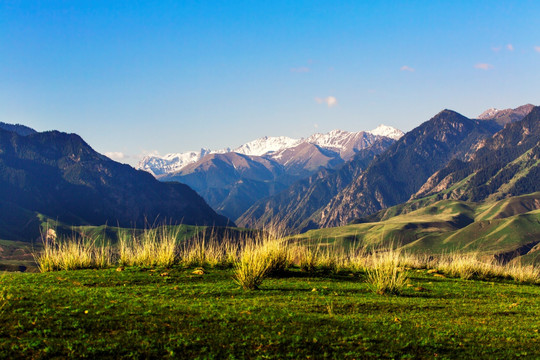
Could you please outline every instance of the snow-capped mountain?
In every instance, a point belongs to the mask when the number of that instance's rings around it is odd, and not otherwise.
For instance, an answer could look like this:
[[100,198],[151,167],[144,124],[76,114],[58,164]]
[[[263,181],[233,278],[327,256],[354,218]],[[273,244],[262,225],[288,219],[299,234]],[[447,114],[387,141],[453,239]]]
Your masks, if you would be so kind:
[[388,126],[381,124],[376,128],[368,132],[374,135],[384,136],[396,140],[400,139],[404,134],[404,132],[398,129]]
[[[230,152],[251,156],[262,156],[281,163],[286,150],[295,148],[304,143],[312,144],[329,151],[337,153],[342,160],[347,161],[358,151],[369,146],[381,136],[389,137],[395,140],[402,136],[404,132],[389,126],[381,125],[370,131],[351,132],[340,130],[333,130],[326,134],[316,133],[307,138],[296,139],[284,136],[274,137],[266,136],[249,142],[233,149],[228,148],[215,151],[203,148],[199,151],[192,151],[184,153],[173,153],[162,156],[145,156],[135,168],[147,171],[156,176],[178,172],[187,166],[198,162],[205,156],[211,154],[222,154]],[[288,150],[287,155],[292,153]]]

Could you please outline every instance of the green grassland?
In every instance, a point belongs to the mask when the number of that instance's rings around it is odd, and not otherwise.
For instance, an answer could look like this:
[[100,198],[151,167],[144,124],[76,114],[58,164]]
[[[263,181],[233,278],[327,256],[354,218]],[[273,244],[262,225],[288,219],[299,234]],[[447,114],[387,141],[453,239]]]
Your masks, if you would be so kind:
[[411,251],[436,253],[457,251],[474,252],[485,255],[495,255],[506,261],[517,257],[529,263],[540,263],[540,209],[540,192],[501,200],[481,203],[476,203],[453,200],[439,200],[427,205],[425,198],[390,208],[356,223],[340,227],[314,230],[292,237],[297,241],[304,243],[315,242],[340,244],[346,246],[354,243],[369,246],[376,246],[392,244],[398,244]]
[[115,269],[66,271],[43,273],[4,273],[0,278],[0,358],[61,358],[72,357],[105,358],[336,358],[340,359],[385,358],[455,359],[460,358],[540,358],[540,319],[540,286],[495,279],[486,281],[445,278],[420,270],[410,271],[410,284],[399,297],[379,295],[371,291],[362,272],[306,273],[294,268],[281,276],[266,279],[258,291],[243,291],[232,279],[232,270],[207,269],[203,275],[193,275],[193,269],[180,268],[164,269],[144,269],[134,267],[119,271]]

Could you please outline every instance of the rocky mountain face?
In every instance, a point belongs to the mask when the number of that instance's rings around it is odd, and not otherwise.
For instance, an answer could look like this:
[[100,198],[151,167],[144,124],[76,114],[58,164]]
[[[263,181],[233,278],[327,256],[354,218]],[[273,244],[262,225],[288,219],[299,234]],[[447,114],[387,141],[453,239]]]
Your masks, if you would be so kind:
[[455,199],[473,201],[488,200],[496,200],[512,196],[540,191],[540,107],[535,107],[520,121],[510,123],[502,130],[479,144],[476,151],[470,155],[470,159],[465,162],[457,159],[451,162],[445,167],[431,176],[427,181],[412,198],[419,198],[434,195],[439,199]]
[[[336,130],[326,134],[316,134],[306,139],[296,140],[284,137],[271,138],[267,137],[245,144],[231,152],[211,153],[173,173],[158,175],[160,181],[177,181],[187,184],[198,192],[218,212],[232,219],[236,219],[257,201],[283,190],[298,180],[303,179],[324,168],[333,169],[349,160],[357,153],[381,139],[388,139],[383,143],[393,142],[392,139],[367,132],[349,132]],[[400,131],[386,126],[382,131],[390,132],[392,136],[398,137]]]
[[0,207],[4,215],[0,221],[0,238],[11,238],[26,229],[19,229],[6,219],[8,215],[17,212],[17,224],[35,224],[36,217],[40,214],[52,219],[74,225],[98,225],[107,224],[129,227],[142,227],[157,220],[178,223],[206,225],[223,225],[232,224],[226,218],[215,213],[200,196],[184,184],[159,182],[150,174],[116,162],[96,152],[77,135],[54,131],[29,134],[23,137],[16,132],[0,130]]
[[529,114],[534,107],[535,106],[531,104],[527,104],[513,109],[505,109],[501,110],[494,108],[489,109],[484,112],[478,116],[478,119],[485,120],[493,120],[499,124],[503,126],[509,123],[522,120],[525,116]]
[[[259,227],[273,221],[279,226],[285,226],[297,231],[305,230],[311,228],[343,225],[355,219],[387,207],[407,201],[425,182],[434,172],[442,168],[452,159],[463,159],[479,141],[489,137],[499,130],[500,126],[493,121],[479,120],[472,120],[450,110],[444,110],[428,121],[406,134],[379,155],[368,156],[357,162],[350,162],[351,168],[343,167],[338,175],[335,173],[321,174],[319,179],[312,179],[312,183],[327,183],[328,192],[315,190],[317,186],[298,187],[301,196],[295,197],[295,191],[292,187],[270,199],[259,202],[240,217],[237,222],[243,226],[250,225]],[[322,193],[321,202],[313,207],[308,206],[301,198],[313,190],[312,199]],[[339,186],[336,182],[337,178],[341,181]]]
[[305,179],[299,180],[286,189],[270,197],[262,199],[249,208],[237,221],[240,226],[252,228],[263,228],[275,225],[287,230],[300,232],[319,227],[315,221],[317,215],[331,199],[341,191],[368,166],[375,156],[385,151],[394,141],[388,137],[383,137],[367,148],[359,151],[352,159],[336,169],[323,168]]
[[318,222],[319,227],[326,227],[344,225],[355,219],[375,212],[381,209],[407,201],[425,182],[433,173],[446,165],[451,159],[464,157],[476,143],[492,135],[498,128],[491,122],[469,119],[453,111],[443,110],[433,118],[406,134],[384,153],[372,161],[368,168],[348,186],[331,200],[329,204],[322,210]]

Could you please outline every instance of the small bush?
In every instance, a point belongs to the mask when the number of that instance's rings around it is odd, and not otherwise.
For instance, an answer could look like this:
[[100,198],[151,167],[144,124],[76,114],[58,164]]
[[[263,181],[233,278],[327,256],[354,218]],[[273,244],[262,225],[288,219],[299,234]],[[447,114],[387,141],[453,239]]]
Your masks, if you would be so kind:
[[261,249],[268,264],[267,274],[279,274],[285,272],[292,262],[291,255],[290,246],[286,243],[282,241],[276,239],[276,240],[266,238],[262,240],[262,244]]

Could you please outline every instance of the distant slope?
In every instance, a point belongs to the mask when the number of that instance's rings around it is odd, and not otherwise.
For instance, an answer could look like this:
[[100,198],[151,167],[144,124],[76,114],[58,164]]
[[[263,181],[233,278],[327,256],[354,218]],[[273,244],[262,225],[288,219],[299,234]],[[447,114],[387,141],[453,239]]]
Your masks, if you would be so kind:
[[74,225],[100,225],[106,223],[129,227],[145,226],[146,221],[153,222],[157,219],[178,223],[206,225],[225,225],[229,222],[225,217],[219,216],[205,203],[203,199],[187,186],[182,184],[159,182],[146,172],[138,171],[126,165],[115,162],[96,152],[77,135],[54,131],[21,136],[14,132],[0,130],[0,208],[8,211],[1,217],[0,238],[9,239],[18,239],[16,235],[21,235],[20,226],[26,224],[27,230],[35,233],[40,214],[50,218]]
[[185,167],[177,173],[163,175],[158,178],[162,181],[177,181],[187,184],[200,194],[214,209],[233,219],[237,217],[253,203],[262,197],[271,195],[274,191],[284,189],[287,185],[277,180],[285,173],[282,166],[274,161],[257,156],[251,156],[231,152],[223,154],[209,154],[202,159]]
[[345,166],[337,173],[322,174],[313,184],[299,184],[275,198],[262,201],[251,208],[236,221],[243,226],[251,226],[260,227],[272,222],[279,226],[298,231],[320,227],[343,225],[355,219],[375,212],[381,209],[407,201],[425,182],[432,173],[445,166],[452,158],[464,158],[474,145],[499,130],[500,126],[491,121],[472,120],[450,110],[444,110],[428,121],[406,134],[384,151],[375,153],[361,161]]
[[294,237],[297,241],[308,242],[336,242],[345,245],[355,243],[370,246],[396,244],[408,250],[435,254],[453,251],[474,252],[497,257],[500,261],[508,261],[522,256],[540,262],[540,255],[537,251],[540,243],[540,192],[493,202],[478,203],[453,200],[442,200],[415,210],[408,204],[399,205],[382,211],[374,216],[360,220],[356,223],[340,227],[313,230]]

